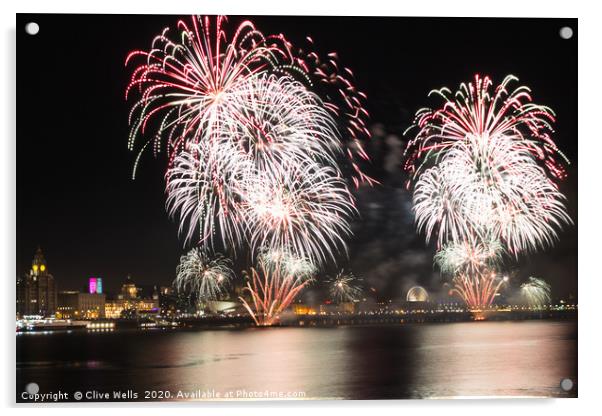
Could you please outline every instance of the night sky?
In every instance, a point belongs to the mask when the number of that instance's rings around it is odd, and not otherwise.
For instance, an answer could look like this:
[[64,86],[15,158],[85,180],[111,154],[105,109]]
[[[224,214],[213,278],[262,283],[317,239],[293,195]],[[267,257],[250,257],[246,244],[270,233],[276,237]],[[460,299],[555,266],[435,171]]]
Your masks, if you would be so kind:
[[[165,158],[144,154],[137,180],[130,180],[135,153],[127,151],[129,105],[123,98],[132,67],[123,66],[128,51],[149,48],[152,38],[168,25],[174,30],[178,16],[92,15],[17,15],[17,274],[28,272],[36,247],[40,245],[60,289],[81,289],[89,276],[102,276],[108,291],[116,291],[129,272],[140,285],[170,285],[183,248],[175,223],[165,214],[164,176]],[[427,98],[428,91],[446,85],[454,91],[461,81],[471,81],[475,73],[489,74],[497,85],[510,72],[531,88],[535,102],[549,106],[557,113],[555,141],[572,162],[561,188],[568,199],[569,214],[576,224],[560,233],[560,241],[554,249],[506,263],[516,286],[530,275],[543,278],[552,284],[554,297],[577,296],[577,19],[456,19],[410,18],[264,17],[251,18],[263,33],[283,33],[296,45],[310,35],[320,53],[338,52],[341,62],[353,70],[357,86],[367,94],[373,137],[368,149],[373,160],[370,171],[383,185],[356,191],[361,218],[354,223],[349,259],[342,257],[337,267],[351,269],[366,281],[378,298],[401,297],[412,284],[421,284],[431,291],[440,290],[443,281],[432,265],[433,246],[427,246],[415,230],[409,195],[403,188],[404,177],[400,161],[405,142],[402,132],[411,124],[416,109],[440,103]],[[40,24],[40,34],[31,37],[21,30],[29,20]],[[561,39],[557,32],[563,26],[571,26],[576,34],[569,40]],[[228,27],[233,28],[243,18],[231,17]]]

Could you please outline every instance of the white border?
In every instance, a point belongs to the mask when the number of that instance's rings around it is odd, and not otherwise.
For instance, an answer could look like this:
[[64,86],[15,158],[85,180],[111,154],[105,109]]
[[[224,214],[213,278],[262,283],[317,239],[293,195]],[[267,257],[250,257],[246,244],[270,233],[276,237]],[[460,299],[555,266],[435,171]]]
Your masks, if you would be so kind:
[[[467,412],[491,415],[504,415],[528,411],[552,415],[590,413],[600,396],[602,369],[600,365],[600,321],[597,308],[602,294],[599,258],[601,186],[599,182],[601,165],[600,138],[600,93],[602,16],[596,2],[512,0],[494,2],[478,1],[421,0],[397,2],[381,0],[359,2],[324,0],[306,0],[296,1],[204,0],[170,2],[153,0],[109,2],[91,2],[74,0],[2,2],[1,13],[3,41],[0,67],[3,97],[0,101],[0,126],[3,130],[0,155],[0,181],[3,198],[0,219],[2,234],[0,257],[2,289],[1,294],[4,305],[1,348],[3,362],[0,383],[1,405],[10,407],[14,399],[14,344],[13,321],[15,261],[15,86],[15,12],[80,13],[183,14],[192,13],[322,15],[464,16],[529,17],[575,17],[579,19],[579,255],[579,399],[545,400],[400,401],[352,402],[221,403],[203,404],[201,409],[191,404],[143,405],[145,414],[163,416],[169,407],[177,407],[174,411],[198,414],[202,412],[236,414],[250,411],[254,413],[302,415],[309,413],[332,413],[342,406],[345,413],[365,414],[375,407],[377,412],[419,412],[423,414],[461,414]],[[42,410],[49,414],[82,413],[85,409],[74,405],[65,407],[47,406]],[[99,415],[120,410],[118,405],[99,405],[85,408],[86,414]]]

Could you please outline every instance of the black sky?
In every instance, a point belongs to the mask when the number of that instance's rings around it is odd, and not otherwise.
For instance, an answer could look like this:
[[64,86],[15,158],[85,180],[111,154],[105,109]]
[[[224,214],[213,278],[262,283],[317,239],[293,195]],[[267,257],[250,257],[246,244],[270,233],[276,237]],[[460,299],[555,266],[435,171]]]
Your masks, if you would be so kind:
[[[123,98],[131,69],[123,66],[128,51],[148,48],[153,37],[168,26],[175,28],[178,16],[95,15],[19,15],[17,24],[17,273],[27,272],[36,247],[40,244],[61,290],[82,288],[88,276],[103,276],[107,288],[114,291],[129,272],[137,283],[169,285],[183,247],[177,236],[177,225],[167,217],[164,207],[163,174],[165,161],[145,154],[137,180],[130,180],[134,155],[127,150],[129,104]],[[368,107],[375,136],[370,147],[374,171],[384,186],[357,192],[361,218],[354,226],[355,236],[350,243],[350,260],[342,259],[340,266],[350,267],[381,294],[393,297],[415,282],[436,290],[442,283],[432,266],[432,247],[425,246],[423,237],[416,235],[407,192],[402,189],[403,174],[394,167],[405,142],[401,133],[410,125],[415,110],[434,103],[427,98],[429,90],[445,86],[455,89],[461,81],[470,81],[475,73],[489,74],[497,83],[511,72],[532,89],[535,102],[552,107],[557,115],[555,142],[572,161],[568,178],[560,187],[567,194],[570,216],[577,221],[577,19],[474,19],[294,17],[252,17],[257,27],[265,33],[283,33],[296,44],[310,34],[319,52],[337,51],[343,64],[353,69],[358,87],[368,94]],[[551,281],[555,296],[577,295],[577,225],[560,234],[560,243],[551,250],[508,265],[520,281],[531,274]],[[40,24],[40,34],[30,37],[22,29],[29,20]],[[569,25],[576,34],[570,41],[559,38],[559,28]],[[243,18],[231,17],[230,28]]]

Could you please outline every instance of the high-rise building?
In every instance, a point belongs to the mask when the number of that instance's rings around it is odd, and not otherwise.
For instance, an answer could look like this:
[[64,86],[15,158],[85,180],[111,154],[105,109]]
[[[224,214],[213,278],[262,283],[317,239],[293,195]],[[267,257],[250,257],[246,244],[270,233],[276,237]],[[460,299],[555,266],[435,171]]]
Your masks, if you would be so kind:
[[17,312],[20,316],[27,315],[37,315],[48,316],[52,314],[56,311],[57,299],[57,293],[54,278],[49,272],[42,250],[38,247],[33,259],[30,271],[23,276],[17,279]]

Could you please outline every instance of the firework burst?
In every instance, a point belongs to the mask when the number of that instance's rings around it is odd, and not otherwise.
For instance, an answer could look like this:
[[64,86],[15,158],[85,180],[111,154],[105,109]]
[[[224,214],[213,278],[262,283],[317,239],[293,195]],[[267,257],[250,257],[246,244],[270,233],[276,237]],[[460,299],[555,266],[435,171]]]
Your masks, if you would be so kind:
[[445,102],[441,108],[436,110],[425,108],[418,111],[415,124],[410,128],[419,128],[416,137],[407,144],[405,169],[413,175],[418,175],[426,161],[435,160],[457,143],[465,141],[468,136],[496,137],[501,136],[508,138],[517,148],[525,150],[544,165],[555,178],[562,178],[566,176],[565,168],[557,160],[559,155],[568,163],[551,138],[552,125],[555,121],[555,115],[549,107],[533,104],[530,89],[525,86],[512,87],[512,83],[519,79],[510,74],[492,91],[493,83],[490,78],[476,75],[473,83],[462,83],[458,91],[454,94],[447,88],[431,91],[428,95],[439,95]]
[[540,308],[550,303],[551,297],[551,287],[548,283],[541,279],[533,277],[529,277],[527,282],[520,286],[520,292],[523,298],[529,306]]
[[[219,233],[223,246],[234,251],[249,235],[256,236],[259,232],[252,227],[258,224],[257,217],[251,216],[248,208],[265,196],[263,186],[268,186],[277,180],[283,183],[295,183],[298,179],[290,166],[297,166],[305,174],[303,186],[310,183],[335,185],[343,190],[347,189],[336,167],[335,156],[340,149],[333,120],[321,105],[319,99],[299,83],[289,78],[269,76],[258,76],[241,85],[229,100],[238,107],[242,118],[252,123],[224,119],[216,131],[216,140],[187,144],[186,149],[178,154],[166,175],[167,204],[169,213],[180,218],[180,233],[185,235],[187,241],[193,238],[198,230],[201,245],[213,247],[215,234]],[[268,176],[273,182],[264,183]],[[353,203],[349,196],[346,203]],[[319,188],[325,190],[326,185]]]
[[362,291],[361,287],[359,284],[362,279],[356,278],[352,272],[347,273],[341,270],[336,276],[327,280],[327,285],[328,283],[330,297],[337,303],[352,302],[357,301],[361,297]]
[[[126,99],[136,91],[140,98],[133,104],[129,119],[131,127],[128,145],[131,150],[139,149],[134,168],[134,177],[143,151],[151,149],[155,155],[166,147],[170,167],[179,151],[185,150],[186,143],[217,139],[223,132],[224,124],[238,131],[260,127],[254,123],[255,111],[248,112],[236,97],[249,86],[248,81],[260,75],[275,74],[279,77],[294,78],[302,82],[309,90],[316,90],[324,101],[323,106],[343,134],[337,137],[339,149],[345,143],[345,155],[353,171],[353,180],[356,185],[376,182],[361,171],[360,160],[366,163],[369,159],[363,144],[370,136],[366,125],[369,115],[365,108],[366,97],[354,84],[352,71],[340,64],[336,52],[323,57],[313,50],[313,41],[308,37],[309,48],[297,48],[282,35],[264,35],[249,21],[244,21],[228,36],[226,17],[193,16],[189,22],[180,20],[177,26],[178,36],[170,37],[168,28],[154,39],[149,51],[137,50],[130,53],[126,59],[126,65],[143,58],[143,62],[133,70],[126,92]],[[150,138],[137,145],[137,139],[146,136],[148,130],[155,130]]]
[[328,260],[336,260],[336,253],[347,250],[344,237],[351,235],[349,220],[356,212],[353,198],[346,187],[345,182],[331,167],[305,166],[289,166],[285,175],[280,169],[258,174],[246,184],[249,188],[245,193],[246,197],[244,214],[249,226],[251,244],[254,252],[257,247],[267,247],[272,250],[278,250],[283,247],[289,247],[296,257],[309,259],[312,264],[322,264]]
[[225,293],[225,289],[230,283],[233,277],[233,272],[230,267],[232,261],[218,254],[211,259],[200,249],[194,248],[180,258],[180,262],[176,270],[176,278],[173,285],[180,291],[195,293],[198,300],[217,300],[221,295]]
[[425,233],[427,241],[436,234],[439,248],[447,241],[477,245],[488,239],[500,240],[511,254],[546,248],[555,242],[558,230],[565,224],[571,224],[564,202],[564,197],[545,171],[557,178],[565,177],[564,170],[554,157],[560,153],[549,136],[553,116],[549,108],[532,104],[527,87],[520,87],[508,93],[508,83],[516,78],[509,77],[490,95],[491,80],[477,76],[474,84],[462,85],[452,101],[446,88],[437,92],[447,99],[441,110],[420,110],[417,117],[418,135],[410,142],[406,151],[406,168],[415,180],[413,199],[418,229]]
[[155,38],[149,51],[136,50],[127,55],[126,64],[139,57],[144,58],[144,63],[134,69],[126,93],[126,100],[132,91],[137,91],[140,98],[132,107],[130,114],[130,126],[129,149],[134,150],[137,137],[143,135],[151,126],[155,128],[155,134],[140,147],[134,168],[134,175],[142,152],[150,146],[155,154],[160,153],[165,141],[170,165],[178,152],[189,142],[197,143],[203,140],[212,140],[219,131],[220,124],[223,119],[238,120],[238,108],[227,99],[228,95],[238,90],[250,78],[267,70],[280,52],[277,48],[267,46],[263,36],[250,21],[243,22],[234,32],[229,39],[225,30],[226,17],[220,16],[216,18],[193,16],[190,22],[179,20],[178,25],[179,36],[171,40],[168,28]]

